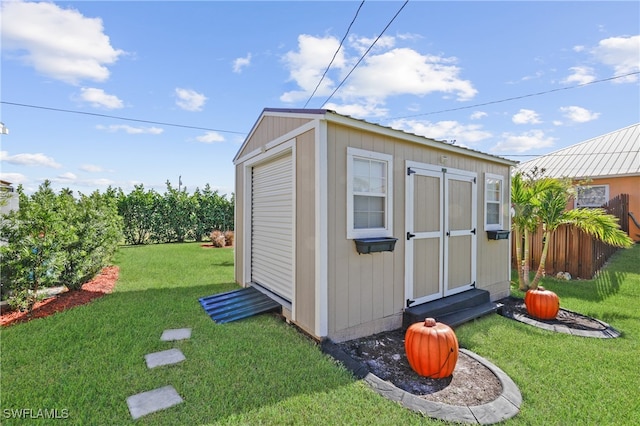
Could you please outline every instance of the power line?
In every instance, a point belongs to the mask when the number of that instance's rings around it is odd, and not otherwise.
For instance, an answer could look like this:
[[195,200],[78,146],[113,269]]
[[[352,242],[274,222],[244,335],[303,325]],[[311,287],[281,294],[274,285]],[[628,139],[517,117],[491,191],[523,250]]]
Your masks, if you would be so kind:
[[330,68],[343,45],[344,42],[361,9],[365,2],[365,0],[363,0],[358,8],[354,17],[349,25],[347,30],[331,60],[329,64],[323,74],[320,80],[305,104],[303,108],[306,108],[309,103],[315,94]]
[[0,103],[15,106],[38,109],[69,113],[93,116],[128,121],[167,126],[183,128],[217,132],[222,133],[228,133],[246,135],[246,132],[241,132],[208,128],[171,123],[146,120],[125,117],[103,114],[81,111],[71,110],[49,107],[4,101],[0,101]]
[[397,17],[407,4],[410,0],[406,0],[397,12],[374,41],[364,53],[349,72],[331,94],[323,103],[320,108],[323,108],[326,104],[335,94],[344,83],[365,57]]
[[516,100],[543,95],[555,92],[573,89],[589,85],[618,79],[634,75],[640,74],[640,71],[639,71],[629,73],[593,81],[572,86],[563,87],[540,92],[523,95],[477,104],[449,109],[430,112],[419,114],[398,117],[388,118],[388,120],[411,118],[442,113],[474,108]]

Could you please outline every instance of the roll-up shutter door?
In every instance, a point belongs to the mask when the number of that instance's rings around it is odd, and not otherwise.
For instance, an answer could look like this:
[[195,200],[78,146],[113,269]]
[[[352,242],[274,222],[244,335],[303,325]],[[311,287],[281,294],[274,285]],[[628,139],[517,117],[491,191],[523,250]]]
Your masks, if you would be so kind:
[[293,298],[293,231],[294,225],[293,193],[294,195],[292,160],[291,152],[285,155],[252,168],[252,218],[251,267],[252,281],[265,287],[289,301]]

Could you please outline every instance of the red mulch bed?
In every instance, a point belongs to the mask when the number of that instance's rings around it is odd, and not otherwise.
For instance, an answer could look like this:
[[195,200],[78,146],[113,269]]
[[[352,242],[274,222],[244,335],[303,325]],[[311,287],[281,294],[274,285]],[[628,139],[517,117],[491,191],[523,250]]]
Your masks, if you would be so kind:
[[15,311],[3,312],[0,318],[0,325],[4,327],[19,323],[26,322],[34,319],[41,318],[72,308],[79,305],[85,304],[112,292],[114,288],[119,275],[119,266],[110,266],[103,269],[100,274],[90,281],[86,283],[78,290],[68,291],[36,303],[30,317],[25,312]]

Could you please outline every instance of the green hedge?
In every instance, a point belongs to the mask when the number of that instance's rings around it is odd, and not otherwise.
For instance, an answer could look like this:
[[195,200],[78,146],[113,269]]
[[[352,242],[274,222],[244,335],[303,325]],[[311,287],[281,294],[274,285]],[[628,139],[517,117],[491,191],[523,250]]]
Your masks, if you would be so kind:
[[2,294],[11,293],[10,303],[20,309],[31,310],[37,299],[37,292],[39,288],[63,285],[76,290],[107,266],[120,243],[133,244],[180,242],[188,240],[201,241],[214,230],[233,230],[234,212],[234,200],[220,195],[207,184],[203,190],[197,189],[190,195],[186,189],[177,190],[167,181],[167,189],[163,195],[138,185],[128,194],[110,187],[103,193],[96,191],[88,196],[81,194],[76,198],[68,188],[55,194],[49,181],[45,181],[32,196],[26,195],[20,185],[17,190],[19,197],[19,209],[2,216],[1,227],[3,244],[0,248]]

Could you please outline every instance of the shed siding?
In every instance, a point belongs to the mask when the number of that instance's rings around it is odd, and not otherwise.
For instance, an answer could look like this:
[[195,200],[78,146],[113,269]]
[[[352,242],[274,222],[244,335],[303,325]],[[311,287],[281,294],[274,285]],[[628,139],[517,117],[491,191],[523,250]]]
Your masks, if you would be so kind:
[[235,217],[234,234],[234,265],[235,281],[243,287],[246,282],[244,275],[244,261],[243,257],[244,243],[244,211],[245,207],[244,202],[244,164],[240,164],[235,166],[235,206],[234,213]]
[[[478,230],[477,287],[490,290],[494,299],[507,295],[509,278],[509,244],[503,241],[488,241],[484,229],[484,172],[505,176],[505,187],[509,181],[509,167],[498,163],[492,163],[419,145],[401,140],[331,123],[328,127],[328,194],[329,318],[329,336],[336,340],[343,340],[400,326],[402,310],[405,306],[404,282],[405,228],[405,161],[409,160],[432,164],[441,164],[443,154],[447,157],[443,166],[476,172],[478,181]],[[347,147],[351,147],[394,155],[393,171],[393,234],[398,240],[394,252],[386,252],[369,255],[360,255],[356,252],[354,242],[346,238],[346,175]],[[508,224],[509,203],[505,202],[503,223]],[[504,188],[503,198],[508,201],[508,188]],[[495,259],[505,259],[497,263]]]
[[296,137],[296,263],[295,302],[294,307],[296,323],[307,332],[313,334],[315,326],[315,226],[317,210],[315,203],[315,154],[314,131],[312,130]]
[[305,124],[312,120],[300,118],[265,116],[258,124],[251,135],[249,140],[247,141],[242,150],[237,156],[239,158],[251,152],[264,146],[274,140]]

